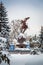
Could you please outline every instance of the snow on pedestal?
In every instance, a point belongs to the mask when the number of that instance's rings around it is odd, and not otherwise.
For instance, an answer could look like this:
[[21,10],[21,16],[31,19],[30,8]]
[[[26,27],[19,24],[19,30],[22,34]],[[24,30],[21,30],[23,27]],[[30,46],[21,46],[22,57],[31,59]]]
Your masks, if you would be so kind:
[[26,39],[25,35],[22,33],[21,32],[18,36],[18,41],[19,43],[23,43]]
[[29,41],[25,41],[27,42],[22,43],[26,45],[26,48],[30,48],[30,42]]
[[17,40],[15,39],[13,39],[13,43],[14,43],[16,49],[17,46],[15,45],[18,45],[19,44]]

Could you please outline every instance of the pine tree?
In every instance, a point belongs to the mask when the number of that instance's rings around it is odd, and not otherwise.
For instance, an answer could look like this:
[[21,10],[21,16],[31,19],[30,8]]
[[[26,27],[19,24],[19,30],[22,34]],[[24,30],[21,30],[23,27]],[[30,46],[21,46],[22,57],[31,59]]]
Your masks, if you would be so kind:
[[40,37],[40,42],[43,43],[43,26],[41,26],[41,30]]
[[3,37],[8,37],[9,35],[9,30],[10,32],[9,28],[10,30],[8,23],[7,13],[6,8],[5,8],[3,3],[1,1],[0,4],[0,35]]

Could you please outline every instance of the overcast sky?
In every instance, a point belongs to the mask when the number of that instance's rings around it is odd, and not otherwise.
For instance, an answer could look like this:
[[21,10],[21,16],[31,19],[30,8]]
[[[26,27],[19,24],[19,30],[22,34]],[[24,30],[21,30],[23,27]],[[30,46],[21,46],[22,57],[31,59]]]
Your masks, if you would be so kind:
[[43,26],[43,0],[1,0],[0,1],[4,1],[3,2],[5,6],[7,11],[8,11],[8,15],[9,21],[13,20],[14,19],[22,19],[29,16],[30,18],[31,19],[27,21],[30,21],[28,22],[29,30],[29,34],[33,34],[31,35],[35,34],[39,34],[38,33],[40,30],[40,26]]

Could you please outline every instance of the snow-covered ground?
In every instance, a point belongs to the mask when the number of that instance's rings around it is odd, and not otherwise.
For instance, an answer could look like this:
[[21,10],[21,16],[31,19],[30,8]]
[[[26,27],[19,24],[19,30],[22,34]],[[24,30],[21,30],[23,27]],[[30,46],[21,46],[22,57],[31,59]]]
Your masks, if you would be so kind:
[[[8,56],[10,60],[10,65],[43,65],[43,54],[37,55],[24,54],[10,54],[10,56]],[[2,62],[0,65],[7,65],[7,63]]]

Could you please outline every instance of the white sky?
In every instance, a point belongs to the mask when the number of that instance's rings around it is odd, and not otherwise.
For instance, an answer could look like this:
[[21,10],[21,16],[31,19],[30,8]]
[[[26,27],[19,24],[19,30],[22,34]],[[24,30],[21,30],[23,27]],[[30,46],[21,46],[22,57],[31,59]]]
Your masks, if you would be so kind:
[[14,18],[14,20],[17,19],[22,19],[29,16],[30,18],[31,19],[27,21],[30,21],[28,22],[29,30],[29,35],[39,34],[37,33],[40,31],[40,27],[43,26],[43,0],[11,0],[7,1],[9,0],[6,1],[4,0],[4,2],[7,8],[6,8],[8,12],[8,16],[10,23]]

